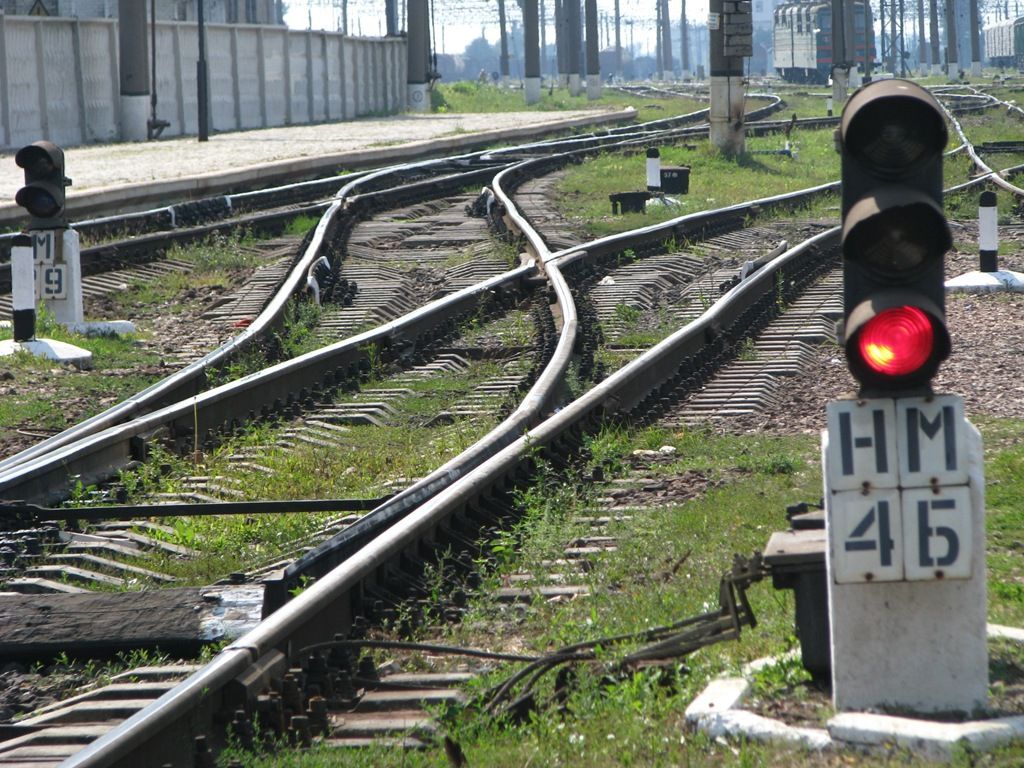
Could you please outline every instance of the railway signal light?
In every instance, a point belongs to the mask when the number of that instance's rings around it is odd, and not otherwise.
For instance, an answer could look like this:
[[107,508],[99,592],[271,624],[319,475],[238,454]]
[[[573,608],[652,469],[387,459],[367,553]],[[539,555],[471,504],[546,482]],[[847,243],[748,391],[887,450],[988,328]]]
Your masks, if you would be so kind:
[[949,355],[950,341],[944,314],[944,254],[952,244],[950,232],[942,207],[942,155],[948,136],[942,112],[931,95],[921,87],[904,80],[886,80],[867,85],[854,93],[843,112],[840,129],[842,176],[842,246],[844,273],[844,319],[840,339],[844,344],[849,367],[865,395],[927,389],[941,362]]
[[65,228],[67,224],[65,217],[65,187],[70,185],[71,181],[65,177],[64,154],[61,148],[48,141],[38,141],[19,150],[15,157],[16,164],[24,170],[25,185],[17,191],[15,198],[17,204],[26,209],[32,217],[31,229],[50,229]]

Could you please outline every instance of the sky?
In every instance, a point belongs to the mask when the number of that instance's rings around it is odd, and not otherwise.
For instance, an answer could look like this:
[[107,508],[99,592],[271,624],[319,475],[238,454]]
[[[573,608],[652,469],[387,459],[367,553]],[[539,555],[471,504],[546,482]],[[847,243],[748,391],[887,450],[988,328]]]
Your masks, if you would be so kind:
[[[499,40],[497,0],[433,0],[435,23],[434,38],[438,53],[462,53],[468,44],[482,35],[493,44]],[[290,28],[305,29],[311,25],[313,29],[339,30],[341,24],[341,8],[343,0],[288,0],[288,10],[284,19]],[[619,0],[620,14],[624,21],[621,27],[622,46],[630,45],[630,29],[625,22],[628,17],[636,20],[632,29],[633,40],[642,53],[654,50],[655,0]],[[384,34],[384,0],[348,0],[349,33],[375,37]],[[598,13],[611,19],[607,25],[602,25],[602,44],[607,30],[610,40],[614,32],[614,0],[598,0]],[[705,21],[707,14],[707,0],[688,0],[686,13],[690,21]],[[540,0],[545,6],[547,21],[546,34],[549,44],[554,38],[553,14],[555,0]],[[505,0],[510,32],[511,21],[522,19],[517,0]],[[669,0],[669,18],[674,25],[678,26],[683,0]],[[401,18],[400,27],[404,29],[404,0],[399,0]]]

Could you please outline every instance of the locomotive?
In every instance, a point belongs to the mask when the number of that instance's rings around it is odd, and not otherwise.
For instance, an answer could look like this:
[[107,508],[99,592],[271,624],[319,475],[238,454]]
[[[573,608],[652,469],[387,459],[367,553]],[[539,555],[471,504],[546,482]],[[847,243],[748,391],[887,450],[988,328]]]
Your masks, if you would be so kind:
[[998,23],[985,29],[983,35],[985,52],[992,66],[1003,68],[1014,68],[1018,70],[1024,70],[1024,17]]
[[[790,82],[824,84],[830,76],[832,65],[832,15],[830,2],[811,1],[782,3],[775,8],[773,20],[773,67],[782,78]],[[866,65],[873,60],[875,51],[869,6],[862,0],[853,3],[854,40],[852,47],[847,41],[847,48],[853,55],[847,57],[853,63],[859,64],[862,72],[866,70]]]

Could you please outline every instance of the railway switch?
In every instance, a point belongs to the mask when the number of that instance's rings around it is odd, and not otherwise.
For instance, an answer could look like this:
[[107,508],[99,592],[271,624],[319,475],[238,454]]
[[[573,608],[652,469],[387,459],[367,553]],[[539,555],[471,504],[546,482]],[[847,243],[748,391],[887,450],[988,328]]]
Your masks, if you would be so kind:
[[65,215],[65,188],[71,184],[71,180],[65,177],[64,154],[62,149],[49,141],[38,141],[19,150],[15,157],[16,164],[24,170],[25,185],[16,192],[15,199],[16,203],[27,210],[32,217],[31,229],[62,229],[68,227]]
[[951,348],[945,321],[943,259],[952,242],[949,227],[942,209],[942,155],[948,136],[940,107],[926,90],[905,80],[886,80],[859,89],[843,111],[839,136],[842,168],[842,245],[844,276],[844,320],[840,335],[852,375],[860,382],[862,394],[925,390]]

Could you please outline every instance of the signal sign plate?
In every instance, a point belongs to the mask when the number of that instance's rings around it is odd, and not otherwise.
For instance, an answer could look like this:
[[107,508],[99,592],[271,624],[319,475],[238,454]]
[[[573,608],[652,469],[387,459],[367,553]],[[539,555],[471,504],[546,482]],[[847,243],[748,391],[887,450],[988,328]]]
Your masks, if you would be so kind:
[[67,291],[66,266],[62,264],[56,265],[41,265],[37,270],[38,283],[37,294],[42,300],[57,300],[66,299],[68,295]]
[[30,234],[33,250],[34,260],[36,264],[52,264],[55,259],[56,247],[55,243],[56,239],[54,230],[33,230]]
[[830,498],[829,513],[832,577],[836,583],[900,581],[904,578],[904,539],[899,490],[887,489],[864,494],[854,491],[841,492]]
[[881,489],[865,494],[854,491],[841,492],[831,496],[829,510],[829,535],[832,578],[836,584],[877,582],[970,579],[972,546],[970,493],[968,485],[950,488],[897,490]]
[[829,435],[828,486],[834,491],[964,484],[968,478],[964,409],[962,397],[954,395],[939,395],[931,397],[847,400],[831,401],[827,407],[827,423]]
[[898,467],[896,449],[896,412],[894,399],[829,401],[826,411],[829,439],[826,459],[828,487],[833,491],[862,490],[869,488],[894,488],[898,486]]
[[929,489],[915,489],[904,491],[901,498],[903,507],[903,533],[905,544],[905,576],[908,581],[942,579],[971,578],[972,529],[971,524],[972,511],[969,489],[966,485],[942,489],[936,493]]
[[899,477],[901,487],[921,487],[939,485],[958,485],[967,483],[968,479],[964,407],[962,397],[950,395],[941,395],[928,398],[900,398],[896,404],[896,431],[899,454]]
[[832,401],[827,407],[828,434],[824,449],[831,570],[834,583],[964,579],[971,578],[972,516],[979,513],[972,509],[968,470],[967,429],[962,398],[953,394],[940,396]]

